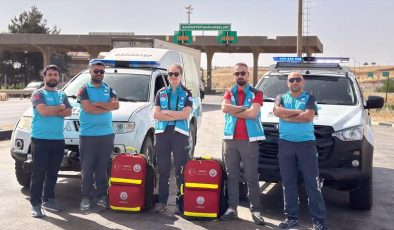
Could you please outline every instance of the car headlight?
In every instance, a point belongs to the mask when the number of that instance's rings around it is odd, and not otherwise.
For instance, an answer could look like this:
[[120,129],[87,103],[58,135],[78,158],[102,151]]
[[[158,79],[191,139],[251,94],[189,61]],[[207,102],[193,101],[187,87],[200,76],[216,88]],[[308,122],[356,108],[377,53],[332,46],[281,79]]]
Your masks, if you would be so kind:
[[113,125],[113,129],[115,134],[121,134],[126,133],[133,132],[135,125],[135,123],[133,122],[113,122],[112,125]]
[[362,126],[356,126],[358,127],[354,127],[340,131],[333,133],[332,136],[334,136],[338,138],[343,141],[353,141],[360,140],[363,138],[364,130]]
[[17,128],[28,131],[31,131],[32,119],[32,117],[22,117],[18,123]]

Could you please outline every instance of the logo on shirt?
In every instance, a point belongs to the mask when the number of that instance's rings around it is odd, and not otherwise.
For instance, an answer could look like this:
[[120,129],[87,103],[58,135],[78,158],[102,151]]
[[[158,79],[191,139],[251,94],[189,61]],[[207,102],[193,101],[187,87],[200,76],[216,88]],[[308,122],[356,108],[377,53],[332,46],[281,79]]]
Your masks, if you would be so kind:
[[248,102],[250,103],[252,101],[251,98],[248,98]]
[[182,100],[184,100],[184,97],[179,98]]
[[40,96],[36,94],[36,95],[33,96],[33,100],[35,101],[39,100]]

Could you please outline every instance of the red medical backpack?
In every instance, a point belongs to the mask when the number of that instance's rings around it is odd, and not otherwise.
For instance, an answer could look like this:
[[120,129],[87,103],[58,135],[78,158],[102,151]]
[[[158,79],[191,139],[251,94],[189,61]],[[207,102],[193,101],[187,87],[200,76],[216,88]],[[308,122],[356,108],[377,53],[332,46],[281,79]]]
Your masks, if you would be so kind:
[[227,200],[225,198],[225,180],[226,176],[223,164],[220,160],[205,157],[203,158],[198,158],[188,161],[183,171],[184,175],[183,214],[185,217],[196,218],[218,218],[227,204]]
[[112,210],[129,211],[140,211],[145,208],[148,208],[153,205],[154,174],[154,170],[152,166],[148,164],[145,156],[141,154],[132,154],[126,153],[124,154],[117,154],[112,158],[111,167],[111,171],[109,181],[110,186],[108,191],[109,195],[109,205]]

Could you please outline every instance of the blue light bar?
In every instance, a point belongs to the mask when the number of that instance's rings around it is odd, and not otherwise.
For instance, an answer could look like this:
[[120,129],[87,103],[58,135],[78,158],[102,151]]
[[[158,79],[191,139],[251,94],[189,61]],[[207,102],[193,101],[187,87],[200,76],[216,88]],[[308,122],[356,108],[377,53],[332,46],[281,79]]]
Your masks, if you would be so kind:
[[89,64],[93,64],[99,62],[103,63],[106,66],[115,67],[134,68],[155,68],[160,66],[160,63],[156,61],[121,61],[117,60],[101,59],[93,59],[89,61]]
[[287,63],[338,63],[349,62],[350,59],[349,58],[337,57],[273,57],[273,60],[276,62]]
[[285,62],[298,63],[302,62],[303,58],[302,60],[302,57],[273,57],[273,60],[276,62]]

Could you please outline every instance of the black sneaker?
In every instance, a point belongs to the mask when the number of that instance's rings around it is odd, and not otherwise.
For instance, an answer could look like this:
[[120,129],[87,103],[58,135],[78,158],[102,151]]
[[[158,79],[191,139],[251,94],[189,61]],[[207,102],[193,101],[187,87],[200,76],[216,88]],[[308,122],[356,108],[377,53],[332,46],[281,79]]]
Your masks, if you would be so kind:
[[156,203],[154,207],[151,210],[151,212],[156,213],[161,213],[166,211],[167,209],[167,205],[162,203]]
[[62,209],[57,203],[54,199],[48,199],[47,201],[43,202],[42,207],[43,209],[55,212],[59,212],[63,210]]
[[109,208],[108,207],[108,203],[107,200],[108,200],[107,196],[103,195],[104,196],[100,196],[102,197],[97,201],[97,205],[105,209]]
[[312,230],[329,230],[328,226],[325,224],[324,220],[320,220],[318,221],[314,221],[313,224]]
[[86,198],[83,198],[81,202],[80,207],[81,211],[90,211],[91,209],[90,200]]
[[44,214],[41,207],[41,204],[37,204],[39,205],[32,206],[31,212],[31,216],[35,218],[40,218],[44,216]]
[[282,229],[288,229],[294,227],[298,225],[298,219],[286,218],[283,222],[279,224],[279,228]]
[[260,212],[252,212],[252,218],[254,222],[258,225],[264,225],[265,223],[265,222]]
[[224,214],[220,217],[220,220],[226,221],[231,220],[239,218],[238,217],[237,211],[232,208],[228,208]]

